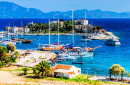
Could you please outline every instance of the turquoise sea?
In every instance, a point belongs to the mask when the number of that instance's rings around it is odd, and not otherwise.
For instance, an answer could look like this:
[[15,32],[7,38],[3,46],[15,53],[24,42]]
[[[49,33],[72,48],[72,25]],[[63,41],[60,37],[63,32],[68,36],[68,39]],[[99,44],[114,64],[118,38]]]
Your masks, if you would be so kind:
[[[103,29],[107,30],[108,31],[113,32],[116,36],[120,38],[121,46],[110,46],[104,45],[104,41],[102,40],[94,40],[90,42],[87,43],[88,47],[102,46],[102,47],[95,50],[93,57],[82,58],[85,63],[81,65],[79,64],[72,64],[74,65],[80,68],[81,68],[83,74],[87,74],[87,70],[88,72],[88,74],[93,75],[95,75],[96,72],[96,75],[104,76],[108,76],[109,70],[110,67],[114,64],[119,64],[127,70],[129,71],[130,69],[130,19],[87,19],[89,20],[89,24],[97,25],[101,25]],[[34,41],[32,41],[32,44],[18,44],[16,45],[17,49],[33,49],[35,50],[38,46],[39,43],[44,44],[48,44],[48,35],[44,35],[40,36],[24,36],[29,39],[34,39]],[[70,35],[60,35],[60,44],[65,44],[72,43],[72,36]],[[8,26],[9,22],[13,27],[13,19],[0,19],[0,30],[3,30],[5,26]],[[48,22],[48,19],[28,19],[24,18],[25,24],[26,24],[32,21],[35,22],[33,23],[39,22],[43,23]],[[75,46],[80,46],[84,44],[80,41],[81,37],[80,35],[75,35]],[[51,43],[55,43],[58,42],[57,37],[58,39],[57,35],[52,35],[51,38]],[[21,26],[21,23],[22,19],[14,19],[15,21],[15,26]],[[58,63],[65,64],[71,64],[70,60],[66,61],[64,61]],[[57,19],[53,19],[51,20],[55,20]],[[21,37],[20,35],[19,37]]]

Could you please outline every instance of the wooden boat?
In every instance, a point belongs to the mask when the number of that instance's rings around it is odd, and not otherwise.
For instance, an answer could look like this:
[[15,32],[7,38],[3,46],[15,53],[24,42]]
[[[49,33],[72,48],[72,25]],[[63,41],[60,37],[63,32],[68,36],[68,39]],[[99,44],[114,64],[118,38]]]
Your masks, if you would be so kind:
[[31,40],[22,40],[22,43],[31,43],[33,41]]

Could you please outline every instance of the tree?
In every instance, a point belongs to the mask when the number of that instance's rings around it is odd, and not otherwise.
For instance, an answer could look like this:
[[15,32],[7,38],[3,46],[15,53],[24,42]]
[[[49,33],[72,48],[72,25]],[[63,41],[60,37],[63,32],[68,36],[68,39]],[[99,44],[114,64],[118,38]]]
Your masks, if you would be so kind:
[[130,78],[130,71],[128,72],[127,70],[125,73],[126,77],[127,75],[127,81],[129,76]]
[[14,54],[17,59],[20,55],[20,54],[17,50]]
[[[112,73],[114,76],[118,76],[119,74],[123,74],[124,73],[124,68],[117,64],[114,64],[111,68],[110,66],[109,72],[110,74],[110,78]],[[121,81],[123,79],[123,75],[121,77]]]
[[50,64],[49,65],[47,61],[46,63],[45,59],[44,61],[42,61],[38,64],[35,66],[36,70],[36,71],[35,75],[41,78],[41,77],[44,78],[44,76],[50,75],[49,76],[53,73],[52,72]]
[[0,58],[1,62],[6,60],[8,57],[7,51],[8,53],[8,51],[6,47],[2,46],[0,46]]
[[29,70],[29,67],[23,67],[22,70],[24,71],[24,75],[27,75],[27,71]]
[[16,51],[16,48],[13,44],[9,43],[7,45],[7,49],[12,51],[12,52]]
[[97,26],[96,28],[97,30],[101,30],[103,28],[101,26]]

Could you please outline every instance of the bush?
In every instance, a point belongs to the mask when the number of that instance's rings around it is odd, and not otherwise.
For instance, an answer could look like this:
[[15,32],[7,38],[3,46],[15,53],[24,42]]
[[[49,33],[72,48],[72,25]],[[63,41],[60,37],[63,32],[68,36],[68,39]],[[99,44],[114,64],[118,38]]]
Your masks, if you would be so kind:
[[6,63],[2,62],[0,62],[0,68],[4,67]]
[[39,58],[42,58],[42,56],[39,56]]
[[24,75],[27,75],[27,71],[29,70],[29,67],[23,67],[22,70],[24,71]]
[[16,58],[14,57],[12,57],[11,60],[14,64],[16,62]]
[[60,77],[60,79],[63,79],[63,77]]
[[34,67],[32,68],[34,75],[36,72],[36,68]]
[[13,61],[9,58],[8,57],[5,61],[5,63],[8,63]]

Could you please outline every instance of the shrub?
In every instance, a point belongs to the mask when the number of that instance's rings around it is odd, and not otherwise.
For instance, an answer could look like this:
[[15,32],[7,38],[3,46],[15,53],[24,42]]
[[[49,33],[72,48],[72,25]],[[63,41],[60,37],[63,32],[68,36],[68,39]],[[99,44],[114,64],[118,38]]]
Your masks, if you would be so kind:
[[11,60],[14,64],[16,61],[16,57],[12,57]]
[[26,63],[31,61],[32,60],[27,60]]
[[27,75],[27,71],[29,70],[29,67],[23,67],[22,70],[24,71],[24,75]]
[[2,62],[0,62],[0,68],[4,67],[6,63]]
[[5,62],[6,63],[12,62],[13,61],[9,58],[7,58]]
[[20,55],[21,54],[17,51],[15,51],[14,54],[17,59]]
[[42,56],[39,56],[39,58],[42,58]]
[[63,77],[60,77],[60,79],[63,79]]

